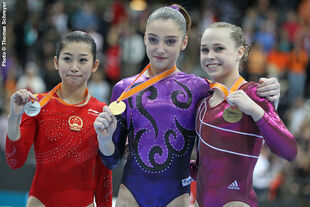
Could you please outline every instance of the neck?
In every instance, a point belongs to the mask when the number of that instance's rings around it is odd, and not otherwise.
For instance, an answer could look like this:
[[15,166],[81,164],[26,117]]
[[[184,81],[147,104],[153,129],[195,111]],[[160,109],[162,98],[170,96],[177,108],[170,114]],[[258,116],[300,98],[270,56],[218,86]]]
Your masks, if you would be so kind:
[[[173,67],[175,66],[172,66],[166,69],[159,70],[154,67],[153,68],[151,63],[150,65],[150,67],[146,72],[146,76],[149,77],[153,77],[159,74],[172,68]],[[180,70],[176,69],[171,75],[177,72],[178,71]]]
[[60,88],[56,91],[56,94],[64,101],[69,104],[76,104],[82,102],[85,98],[86,84],[85,84],[81,86],[73,87],[70,85],[66,85],[66,84],[62,82],[62,84]]
[[237,73],[230,74],[225,77],[217,79],[214,80],[214,81],[222,84],[226,86],[227,89],[230,89],[235,82],[239,77],[240,76],[239,72],[235,72]]

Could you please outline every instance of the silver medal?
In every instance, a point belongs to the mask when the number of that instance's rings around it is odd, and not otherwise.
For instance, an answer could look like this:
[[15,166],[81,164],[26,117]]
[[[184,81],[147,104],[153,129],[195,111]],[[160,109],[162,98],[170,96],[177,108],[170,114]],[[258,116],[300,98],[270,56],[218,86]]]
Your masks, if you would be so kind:
[[26,115],[27,114],[28,116],[32,116],[30,117],[38,115],[41,109],[41,107],[39,103],[40,102],[34,101],[35,102],[29,101],[25,104],[24,110]]

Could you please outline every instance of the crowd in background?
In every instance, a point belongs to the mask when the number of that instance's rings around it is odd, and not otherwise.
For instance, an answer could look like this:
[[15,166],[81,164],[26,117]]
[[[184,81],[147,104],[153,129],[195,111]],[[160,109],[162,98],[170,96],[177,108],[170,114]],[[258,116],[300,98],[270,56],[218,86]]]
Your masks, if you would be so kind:
[[[148,7],[142,11],[135,11],[129,7],[129,0],[92,0],[88,1],[76,0],[59,1],[55,0],[11,0],[6,2],[7,9],[6,46],[7,50],[6,67],[1,68],[0,79],[0,151],[4,152],[7,123],[8,106],[10,95],[15,91],[21,88],[26,88],[34,93],[40,93],[52,89],[61,80],[54,68],[53,60],[56,49],[56,43],[60,36],[74,30],[81,30],[90,33],[97,43],[97,57],[100,61],[100,66],[89,82],[89,92],[99,100],[108,103],[113,85],[122,78],[134,75],[142,70],[147,64],[143,36],[147,18],[151,11],[165,4],[178,3],[188,9],[192,18],[192,26],[189,36],[190,41],[187,48],[181,55],[178,61],[178,66],[187,73],[193,73],[202,77],[207,77],[200,68],[199,55],[199,40],[204,27],[216,21],[225,21],[239,25],[245,31],[248,41],[252,48],[247,62],[243,66],[242,74],[247,80],[256,81],[261,77],[277,77],[281,85],[281,97],[278,109],[279,114],[296,138],[298,143],[298,156],[291,164],[272,155],[268,149],[264,148],[254,173],[254,186],[261,202],[279,199],[298,199],[300,206],[310,206],[310,52],[310,0],[291,1],[287,0],[260,0],[252,1],[242,0],[236,1],[230,0],[164,1],[147,1]],[[0,162],[4,162],[4,158],[0,157]]]

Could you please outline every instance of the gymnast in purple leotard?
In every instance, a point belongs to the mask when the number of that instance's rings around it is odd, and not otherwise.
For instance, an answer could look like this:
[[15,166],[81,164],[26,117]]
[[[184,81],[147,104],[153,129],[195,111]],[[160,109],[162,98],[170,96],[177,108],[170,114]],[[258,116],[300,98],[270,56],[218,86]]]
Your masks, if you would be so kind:
[[[189,167],[190,157],[196,135],[195,130],[195,113],[198,102],[204,97],[208,95],[209,83],[203,79],[196,76],[184,73],[177,69],[173,73],[152,85],[124,100],[126,107],[125,112],[115,118],[107,106],[95,121],[94,126],[98,135],[99,149],[101,153],[101,158],[107,167],[112,168],[118,165],[123,156],[127,138],[129,145],[129,153],[124,170],[116,206],[138,206],[145,207],[177,206],[179,207],[188,206],[189,186],[191,180]],[[131,88],[142,85],[151,79],[173,68],[176,64],[180,51],[185,49],[188,39],[187,34],[190,24],[190,19],[185,10],[180,6],[175,5],[171,7],[163,7],[152,13],[148,20],[145,35],[146,50],[150,61],[150,68],[139,77]],[[122,80],[115,85],[112,95],[112,101],[117,100],[125,89],[132,83],[137,76],[133,76]],[[277,83],[272,80],[265,81],[270,87],[265,87],[268,92],[264,95],[277,96],[279,92]]]
[[[201,66],[216,83],[211,83],[210,86],[214,92],[211,96],[204,98],[200,103],[197,111],[196,122],[196,130],[199,137],[199,159],[197,179],[197,200],[200,207],[209,206],[215,207],[230,206],[246,206],[257,207],[257,201],[255,193],[252,186],[252,181],[253,171],[262,147],[264,141],[273,153],[291,162],[295,158],[297,151],[295,139],[283,123],[276,112],[272,104],[265,99],[257,96],[257,84],[252,82],[246,82],[239,74],[239,63],[246,54],[246,48],[243,34],[240,27],[223,22],[213,24],[205,30],[201,42]],[[192,172],[194,178],[195,176],[195,166],[192,166]]]

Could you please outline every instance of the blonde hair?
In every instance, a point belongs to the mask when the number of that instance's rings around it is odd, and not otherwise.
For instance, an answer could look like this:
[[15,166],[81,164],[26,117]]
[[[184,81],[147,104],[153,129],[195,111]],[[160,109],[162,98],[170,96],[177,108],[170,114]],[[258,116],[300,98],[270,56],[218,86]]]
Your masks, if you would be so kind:
[[244,54],[240,61],[243,62],[245,62],[246,61],[250,51],[251,47],[250,45],[246,43],[245,35],[244,34],[241,28],[241,27],[225,22],[217,22],[212,24],[206,29],[213,28],[226,28],[231,30],[231,38],[235,41],[236,47],[244,46]]

